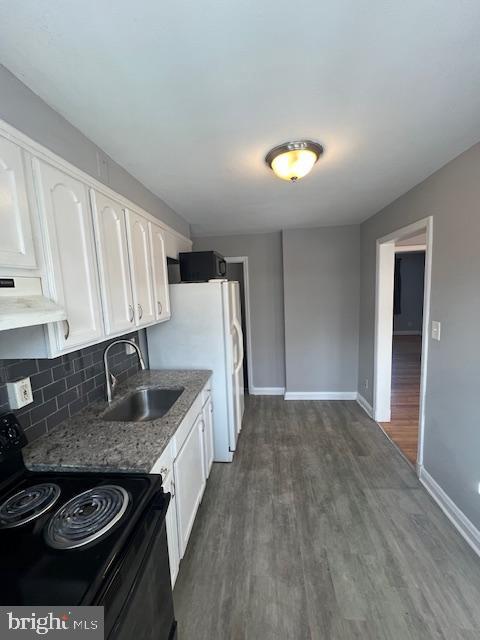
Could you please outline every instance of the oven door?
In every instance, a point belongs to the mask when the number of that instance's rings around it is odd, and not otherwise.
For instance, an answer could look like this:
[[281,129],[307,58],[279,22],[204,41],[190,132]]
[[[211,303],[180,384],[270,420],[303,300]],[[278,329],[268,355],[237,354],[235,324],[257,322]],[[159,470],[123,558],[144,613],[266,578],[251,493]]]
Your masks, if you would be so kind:
[[[162,508],[152,507],[145,516],[135,535],[129,543],[126,555],[104,595],[97,604],[105,606],[105,637],[109,640],[170,640],[175,637],[176,630],[171,585],[165,518],[170,498],[170,494],[165,493]],[[149,539],[145,550],[145,538],[148,532]]]

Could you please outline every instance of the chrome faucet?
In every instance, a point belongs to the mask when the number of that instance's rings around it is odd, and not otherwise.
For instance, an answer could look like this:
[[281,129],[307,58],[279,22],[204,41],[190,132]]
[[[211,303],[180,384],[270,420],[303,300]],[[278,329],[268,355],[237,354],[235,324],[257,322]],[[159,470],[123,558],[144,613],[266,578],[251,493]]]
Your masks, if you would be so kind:
[[136,343],[132,340],[120,339],[113,342],[106,347],[103,357],[106,380],[106,398],[109,404],[111,403],[114,390],[118,382],[117,378],[110,372],[108,364],[108,351],[114,346],[118,344],[127,344],[134,348],[137,353],[141,370],[145,370],[146,368],[144,360],[140,349]]

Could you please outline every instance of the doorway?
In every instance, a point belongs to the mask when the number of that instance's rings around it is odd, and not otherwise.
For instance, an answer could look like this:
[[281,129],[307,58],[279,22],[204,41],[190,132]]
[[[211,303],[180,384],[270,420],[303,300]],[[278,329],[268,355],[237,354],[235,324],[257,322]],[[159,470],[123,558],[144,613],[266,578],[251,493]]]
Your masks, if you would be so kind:
[[238,281],[240,287],[241,309],[241,321],[243,337],[244,365],[243,369],[245,394],[249,392],[249,384],[252,385],[251,338],[250,309],[249,282],[248,261],[248,257],[226,257],[227,269],[226,273],[228,281]]
[[412,464],[421,465],[423,458],[424,405],[428,351],[432,226],[432,218],[429,217],[377,240],[377,270],[376,293],[374,396],[374,418]]

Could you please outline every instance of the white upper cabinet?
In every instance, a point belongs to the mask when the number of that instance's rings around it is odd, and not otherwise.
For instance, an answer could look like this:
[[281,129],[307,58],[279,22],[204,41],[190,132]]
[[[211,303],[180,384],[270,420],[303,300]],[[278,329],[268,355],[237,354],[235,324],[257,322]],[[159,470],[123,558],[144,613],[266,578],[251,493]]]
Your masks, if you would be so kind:
[[139,327],[156,321],[155,300],[153,286],[149,224],[146,218],[130,210],[125,210],[128,236],[131,276],[133,291],[134,308],[136,325]]
[[130,330],[135,324],[134,307],[130,273],[125,215],[122,205],[101,193],[92,189],[90,191],[95,226],[100,277],[104,311],[105,328],[107,336],[117,334]]
[[14,143],[0,136],[0,266],[10,268],[34,269],[37,265],[35,255],[31,222],[22,153],[21,149]]
[[192,242],[145,211],[21,133],[0,119],[0,275],[11,278],[35,277],[43,295],[65,309],[67,320],[60,322],[48,322],[29,331],[30,341],[26,344],[23,324],[12,330],[7,349],[0,349],[0,357],[55,357],[101,341],[107,337],[124,335],[132,330],[168,320],[170,316],[167,255],[177,256],[180,250],[191,250]]
[[161,227],[153,223],[149,223],[151,244],[153,273],[156,317],[157,321],[163,321],[170,318],[170,309],[167,266],[165,248],[164,232]]
[[66,309],[67,321],[56,324],[56,350],[61,352],[96,341],[104,336],[94,241],[92,216],[88,200],[88,191],[86,185],[59,170],[40,160],[35,160],[35,174],[39,201],[45,236],[45,255],[47,266],[47,278],[50,296]]

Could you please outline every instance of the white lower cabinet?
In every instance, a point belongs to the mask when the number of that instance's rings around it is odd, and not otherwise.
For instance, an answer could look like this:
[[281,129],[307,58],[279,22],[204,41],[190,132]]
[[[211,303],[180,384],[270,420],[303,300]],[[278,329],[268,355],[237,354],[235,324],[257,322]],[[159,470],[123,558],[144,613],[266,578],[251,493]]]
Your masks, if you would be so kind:
[[185,553],[198,508],[202,499],[213,456],[213,426],[210,395],[204,390],[199,396],[172,439],[150,472],[162,475],[164,491],[171,493],[171,500],[167,514],[166,524],[172,587],[175,583],[178,574],[180,562]]
[[166,518],[166,526],[171,578],[172,588],[175,584],[179,569],[180,559],[178,543],[178,531],[176,501],[174,477],[173,476],[173,468],[170,473],[166,478],[164,482],[164,489],[171,494],[171,503],[170,503]]
[[203,408],[204,430],[203,436],[204,442],[204,453],[205,473],[205,477],[208,478],[210,474],[214,456],[214,444],[213,421],[213,404],[210,394]]
[[171,582],[173,589],[178,573],[180,560],[178,542],[177,519],[177,513],[173,464],[173,452],[174,448],[173,441],[170,441],[164,451],[149,473],[162,475],[162,484],[164,491],[171,494],[171,498],[166,517],[166,526],[168,546]]
[[174,472],[176,492],[177,518],[180,558],[183,558],[194,521],[203,493],[205,485],[203,443],[203,431],[204,425],[203,414],[199,414],[174,462]]

